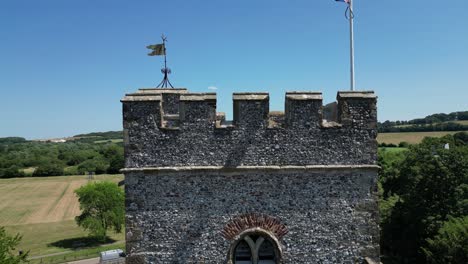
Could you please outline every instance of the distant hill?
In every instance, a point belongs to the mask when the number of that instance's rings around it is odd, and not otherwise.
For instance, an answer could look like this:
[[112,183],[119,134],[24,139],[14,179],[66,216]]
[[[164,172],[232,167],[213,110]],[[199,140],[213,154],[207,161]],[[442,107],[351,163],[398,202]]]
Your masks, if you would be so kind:
[[24,138],[20,137],[3,137],[5,138],[0,138],[0,144],[5,144],[5,145],[9,144],[22,143],[28,141]]
[[407,121],[386,121],[382,123],[378,122],[378,130],[380,133],[393,132],[419,132],[442,131],[468,131],[468,111],[460,111],[458,112],[454,112],[447,114],[442,113],[434,114],[421,118],[414,119]]
[[110,141],[115,143],[123,141],[123,131],[109,131],[105,132],[95,132],[84,134],[80,134],[73,136],[73,140],[77,140],[81,142],[87,142],[102,143]]
[[95,132],[84,134],[79,134],[72,137],[77,138],[85,138],[94,137],[94,138],[98,137],[102,139],[122,139],[123,137],[123,132],[121,131],[108,131],[106,132]]

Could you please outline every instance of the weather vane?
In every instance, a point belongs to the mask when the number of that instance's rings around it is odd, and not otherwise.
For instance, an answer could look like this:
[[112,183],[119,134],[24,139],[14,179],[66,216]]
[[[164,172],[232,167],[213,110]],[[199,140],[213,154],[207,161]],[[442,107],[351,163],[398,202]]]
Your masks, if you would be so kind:
[[172,88],[174,88],[172,84],[171,84],[167,75],[171,73],[171,69],[167,67],[166,56],[166,47],[167,37],[163,34],[161,37],[163,42],[162,44],[158,44],[152,45],[147,46],[148,49],[153,50],[147,55],[152,56],[159,56],[164,55],[164,68],[161,69],[162,74],[163,72],[164,77],[162,81],[158,84],[157,88],[169,88],[168,85]]

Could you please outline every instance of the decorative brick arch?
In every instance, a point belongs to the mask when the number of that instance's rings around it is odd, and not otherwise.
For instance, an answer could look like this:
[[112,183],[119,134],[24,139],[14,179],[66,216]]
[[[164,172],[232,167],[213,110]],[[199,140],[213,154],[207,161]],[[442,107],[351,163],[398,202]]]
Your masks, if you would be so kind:
[[[234,260],[237,246],[242,242],[246,242],[249,246],[253,261],[254,264],[257,264],[259,257],[259,252],[260,248],[265,241],[268,241],[273,246],[274,254],[274,262],[277,264],[281,263],[282,255],[282,247],[279,241],[288,232],[286,226],[277,219],[266,215],[258,214],[245,214],[237,217],[230,221],[225,227],[222,232],[223,237],[232,241],[228,252],[227,259],[227,264],[235,264]],[[256,237],[255,241],[251,238]]]

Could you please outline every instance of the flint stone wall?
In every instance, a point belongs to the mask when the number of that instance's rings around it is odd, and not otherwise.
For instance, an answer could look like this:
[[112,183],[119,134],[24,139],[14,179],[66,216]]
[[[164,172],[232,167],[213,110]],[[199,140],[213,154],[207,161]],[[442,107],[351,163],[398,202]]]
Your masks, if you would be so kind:
[[374,196],[376,183],[376,170],[371,168],[357,168],[353,169],[325,170],[317,169],[264,171],[260,170],[234,171],[217,170],[160,172],[126,172],[127,242],[128,263],[161,263],[226,263],[230,242],[221,236],[221,231],[229,220],[242,213],[255,212],[270,215],[281,220],[287,227],[289,231],[281,242],[283,246],[283,263],[363,263],[364,257],[379,258],[379,236],[376,200]]
[[[128,95],[123,101],[124,135],[126,168],[181,166],[223,166],[227,167],[269,165],[343,165],[376,164],[377,147],[376,134],[376,97],[371,93],[361,92],[357,93],[343,92],[338,94],[339,123],[324,123],[322,119],[322,99],[319,93],[296,93],[287,95],[284,117],[284,122],[271,127],[271,122],[279,119],[269,117],[269,99],[267,93],[239,94],[234,96],[234,125],[224,125],[216,120],[216,97],[211,94],[187,94],[179,93],[169,96],[165,95],[161,98],[156,92],[149,97],[146,93]],[[166,115],[165,104],[172,114],[175,108],[162,98],[171,98],[171,102],[176,102],[179,110],[179,116]],[[179,100],[173,98],[180,95]]]
[[290,230],[280,241],[283,254],[282,263],[362,263],[366,257],[379,261],[378,209],[375,195],[377,178],[376,153],[376,96],[371,92],[339,92],[337,98],[337,120],[324,121],[322,117],[322,98],[319,92],[291,92],[286,94],[285,113],[270,113],[268,93],[243,93],[233,95],[234,120],[228,123],[222,114],[216,112],[216,94],[190,94],[184,89],[142,89],[136,93],[127,95],[123,100],[125,161],[126,229],[127,263],[227,263],[229,248],[232,242],[220,236],[223,228],[232,218],[247,213],[261,213],[278,219]]

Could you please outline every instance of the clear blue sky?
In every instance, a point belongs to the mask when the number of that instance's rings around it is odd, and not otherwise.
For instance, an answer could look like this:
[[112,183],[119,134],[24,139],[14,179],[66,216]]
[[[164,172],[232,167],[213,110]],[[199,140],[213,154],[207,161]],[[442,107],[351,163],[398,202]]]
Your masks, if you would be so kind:
[[[171,81],[175,86],[188,88],[196,92],[208,92],[210,86],[218,87],[218,110],[232,114],[231,93],[237,91],[269,91],[271,110],[283,110],[285,90],[318,90],[324,93],[325,104],[335,99],[336,91],[349,89],[348,26],[344,16],[345,4],[329,0],[184,0],[148,1],[84,0],[77,1],[49,0],[1,0],[0,5],[0,136],[21,136],[32,139],[69,136],[84,132],[121,130],[121,105],[119,101],[124,94],[142,87],[153,87],[161,80],[162,57],[147,57],[146,45],[160,42],[161,32],[168,36],[168,62],[173,71]],[[379,97],[379,120],[402,120],[425,116],[432,113],[468,110],[468,3],[464,0],[439,1],[433,0],[395,0],[391,1],[355,0],[355,31],[357,88],[361,90],[374,89]]]

